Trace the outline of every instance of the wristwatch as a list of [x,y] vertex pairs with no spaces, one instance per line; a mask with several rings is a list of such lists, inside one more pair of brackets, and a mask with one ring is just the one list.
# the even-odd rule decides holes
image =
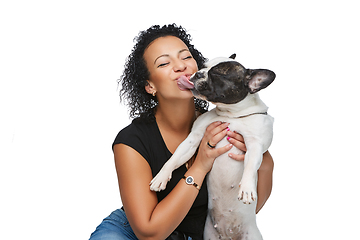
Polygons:
[[192,185],[199,190],[200,190],[200,186],[196,183],[194,182],[194,178],[191,176],[186,177],[186,176],[181,177],[184,179],[185,179],[185,183],[189,185]]

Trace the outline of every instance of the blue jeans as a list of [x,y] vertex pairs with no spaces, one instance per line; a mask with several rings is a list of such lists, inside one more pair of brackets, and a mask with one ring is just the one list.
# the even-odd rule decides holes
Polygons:
[[[91,235],[89,240],[138,240],[138,239],[131,228],[124,211],[121,209],[117,209],[111,213],[108,217],[103,220],[102,222]],[[191,237],[188,237],[188,240],[192,240]]]
[[118,209],[114,211],[113,211],[109,216],[102,221],[102,222],[91,235],[89,240],[138,240],[138,239],[131,228],[124,211],[122,209]]

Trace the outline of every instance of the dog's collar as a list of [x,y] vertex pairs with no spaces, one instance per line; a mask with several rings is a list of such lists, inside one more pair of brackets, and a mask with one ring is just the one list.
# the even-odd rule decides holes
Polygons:
[[268,114],[266,110],[266,112],[259,112],[251,113],[243,115],[242,115],[238,113],[234,113],[222,111],[217,108],[216,107],[216,111],[217,115],[222,116],[228,117],[236,119],[237,118],[244,118],[250,116],[259,114],[266,115]]
[[241,116],[235,117],[238,118],[242,118],[254,115],[258,114],[267,115],[267,112],[261,112],[257,113],[253,113]]

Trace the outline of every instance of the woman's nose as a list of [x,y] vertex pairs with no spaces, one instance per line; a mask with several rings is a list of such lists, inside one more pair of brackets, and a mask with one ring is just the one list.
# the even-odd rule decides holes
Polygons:
[[175,62],[174,67],[174,71],[177,72],[181,72],[185,70],[186,68],[186,64],[183,62],[179,60]]

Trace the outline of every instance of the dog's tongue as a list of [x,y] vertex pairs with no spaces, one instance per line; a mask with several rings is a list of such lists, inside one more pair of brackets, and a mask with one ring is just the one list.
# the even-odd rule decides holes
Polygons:
[[188,80],[190,79],[185,76],[181,76],[177,81],[178,86],[180,90],[185,90],[192,89],[194,88],[194,84]]

